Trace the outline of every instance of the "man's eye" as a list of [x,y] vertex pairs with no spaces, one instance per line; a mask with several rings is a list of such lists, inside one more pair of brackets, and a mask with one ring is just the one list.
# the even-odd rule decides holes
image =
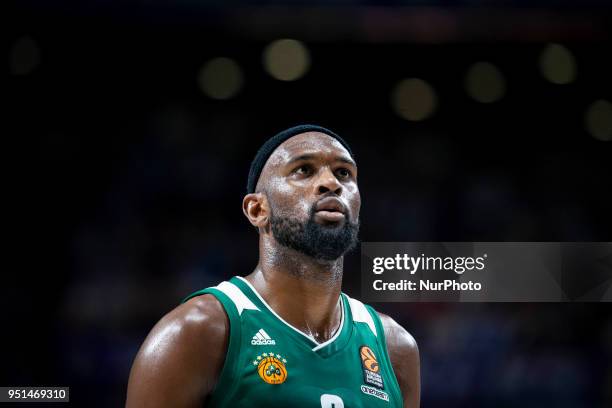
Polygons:
[[303,166],[297,167],[294,171],[295,173],[299,175],[308,175],[310,174],[312,170],[310,166],[306,165],[301,165]]
[[342,178],[345,178],[350,177],[351,173],[350,170],[349,170],[345,168],[341,168],[337,170],[337,175]]

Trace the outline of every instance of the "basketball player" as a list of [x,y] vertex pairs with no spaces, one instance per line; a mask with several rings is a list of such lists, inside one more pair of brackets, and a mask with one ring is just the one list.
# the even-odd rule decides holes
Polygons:
[[234,277],[216,286],[193,293],[154,327],[139,351],[131,370],[127,395],[127,407],[310,407],[314,408],[371,407],[418,407],[420,403],[419,353],[414,338],[393,320],[341,292],[343,257],[357,243],[360,203],[355,160],[347,143],[332,131],[314,125],[302,125],[284,131],[270,139],[261,147],[251,166],[247,194],[243,200],[243,213],[259,233],[259,262],[252,273],[244,277]]

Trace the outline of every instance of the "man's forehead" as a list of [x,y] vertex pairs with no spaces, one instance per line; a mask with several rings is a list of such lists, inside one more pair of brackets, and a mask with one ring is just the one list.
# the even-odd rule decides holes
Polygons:
[[352,161],[351,156],[341,143],[331,136],[324,133],[312,131],[300,134],[292,137],[284,142],[273,152],[268,161],[268,165],[281,165],[288,162],[297,157],[304,155],[314,156],[321,155],[331,155],[350,160]]

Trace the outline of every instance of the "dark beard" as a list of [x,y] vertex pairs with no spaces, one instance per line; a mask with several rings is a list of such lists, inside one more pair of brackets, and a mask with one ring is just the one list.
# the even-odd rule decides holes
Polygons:
[[337,259],[355,247],[358,241],[359,222],[351,223],[348,219],[340,226],[332,226],[320,225],[314,221],[315,212],[313,208],[307,221],[303,222],[296,218],[292,217],[276,216],[273,211],[270,218],[270,222],[272,233],[277,242],[284,246],[295,250],[313,258],[320,260],[332,261]]

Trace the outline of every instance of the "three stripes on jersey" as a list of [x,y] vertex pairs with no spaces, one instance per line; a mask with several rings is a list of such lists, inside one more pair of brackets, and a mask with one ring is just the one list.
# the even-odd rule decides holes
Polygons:
[[252,346],[253,345],[275,345],[276,341],[269,336],[262,328],[254,335],[251,341]]

